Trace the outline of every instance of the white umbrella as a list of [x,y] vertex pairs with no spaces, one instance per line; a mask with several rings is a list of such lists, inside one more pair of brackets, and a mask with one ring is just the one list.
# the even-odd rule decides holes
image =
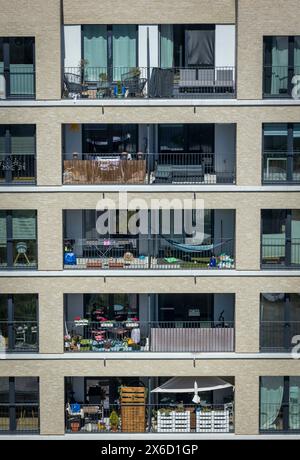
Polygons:
[[160,386],[152,390],[153,393],[194,393],[196,396],[200,392],[219,390],[226,388],[233,387],[233,385],[219,377],[173,377]]
[[200,398],[198,394],[198,387],[197,380],[195,380],[194,385],[194,396],[192,400],[195,404],[199,404],[200,402]]

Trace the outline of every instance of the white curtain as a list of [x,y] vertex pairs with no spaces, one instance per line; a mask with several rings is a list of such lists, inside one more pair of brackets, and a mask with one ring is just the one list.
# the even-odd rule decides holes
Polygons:
[[261,429],[265,430],[269,430],[275,428],[275,423],[280,411],[282,403],[284,387],[284,381],[283,377],[261,377],[261,396],[260,419],[260,425]]
[[290,377],[289,403],[289,428],[293,430],[299,430],[300,428],[300,377]]
[[172,68],[174,64],[173,60],[174,50],[173,29],[173,25],[169,24],[164,24],[166,25],[161,25],[160,38],[160,66],[163,68]]

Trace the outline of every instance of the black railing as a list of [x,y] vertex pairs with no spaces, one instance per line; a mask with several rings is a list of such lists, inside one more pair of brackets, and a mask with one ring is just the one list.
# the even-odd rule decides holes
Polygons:
[[65,154],[64,161],[63,184],[136,184],[206,184],[235,184],[235,154],[230,153],[223,155],[216,153],[179,153],[162,153],[156,154],[152,153],[146,154],[142,153],[84,154]]
[[39,348],[38,331],[38,325],[37,321],[0,321],[0,352],[38,352]]
[[145,235],[142,235],[138,238],[129,236],[125,237],[111,237],[92,239],[79,239],[65,238],[64,243],[64,268],[67,269],[210,269],[230,269],[234,268],[234,238],[209,241],[204,244],[186,243],[182,243],[181,240],[173,240],[159,236],[156,238],[149,238]]
[[14,405],[8,404],[0,403],[0,433],[39,433],[39,405],[37,404],[28,403],[12,404]]
[[127,98],[222,98],[234,98],[236,94],[235,83],[235,67],[192,68],[124,67],[86,67],[68,67],[64,69],[64,85],[63,98],[109,99],[114,98],[120,99]]
[[35,154],[16,154],[4,155],[0,154],[0,185],[2,184],[27,185],[36,184],[36,175]]
[[300,152],[296,151],[291,154],[286,151],[265,151],[263,154],[263,183],[266,184],[291,183],[300,183]]
[[293,343],[293,337],[300,336],[300,321],[261,321],[260,326],[260,352],[289,352],[292,350],[296,343]]
[[280,268],[291,267],[289,268],[300,266],[300,238],[285,239],[284,235],[280,238],[270,238],[266,235],[262,235],[261,252],[261,262],[262,268],[266,268],[275,267]]
[[66,320],[64,343],[66,352],[234,352],[234,322],[198,321],[153,321],[145,322],[136,320],[120,321],[107,320],[100,322],[92,322],[86,319],[79,319],[71,322]]
[[234,431],[234,408],[233,403],[223,404],[207,404],[201,405],[189,404],[149,404],[128,403],[124,404],[117,404],[105,406],[102,404],[68,404],[66,410],[66,432],[81,433],[95,433],[120,432],[143,433],[147,432],[166,433],[229,433]]
[[293,88],[296,93],[296,95],[300,96],[300,91],[295,87],[299,85],[300,79],[295,78],[296,76],[300,76],[300,66],[280,66],[264,65],[263,88],[263,93],[264,97],[293,97]]
[[35,99],[35,71],[30,69],[23,69],[18,71],[8,70],[0,70],[0,100],[5,99]]

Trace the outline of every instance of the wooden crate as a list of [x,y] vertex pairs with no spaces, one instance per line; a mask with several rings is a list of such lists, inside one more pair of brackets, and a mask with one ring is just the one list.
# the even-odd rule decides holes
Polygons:
[[120,392],[121,414],[121,426],[122,432],[146,432],[146,408],[145,404],[146,400],[146,395],[145,388],[141,387],[122,387]]

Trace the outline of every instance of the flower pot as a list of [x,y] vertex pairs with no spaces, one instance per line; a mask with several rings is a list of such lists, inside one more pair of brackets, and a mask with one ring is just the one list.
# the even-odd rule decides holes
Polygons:
[[70,422],[72,423],[70,424],[72,432],[78,432],[80,428],[80,422],[78,421],[72,421],[74,422]]

